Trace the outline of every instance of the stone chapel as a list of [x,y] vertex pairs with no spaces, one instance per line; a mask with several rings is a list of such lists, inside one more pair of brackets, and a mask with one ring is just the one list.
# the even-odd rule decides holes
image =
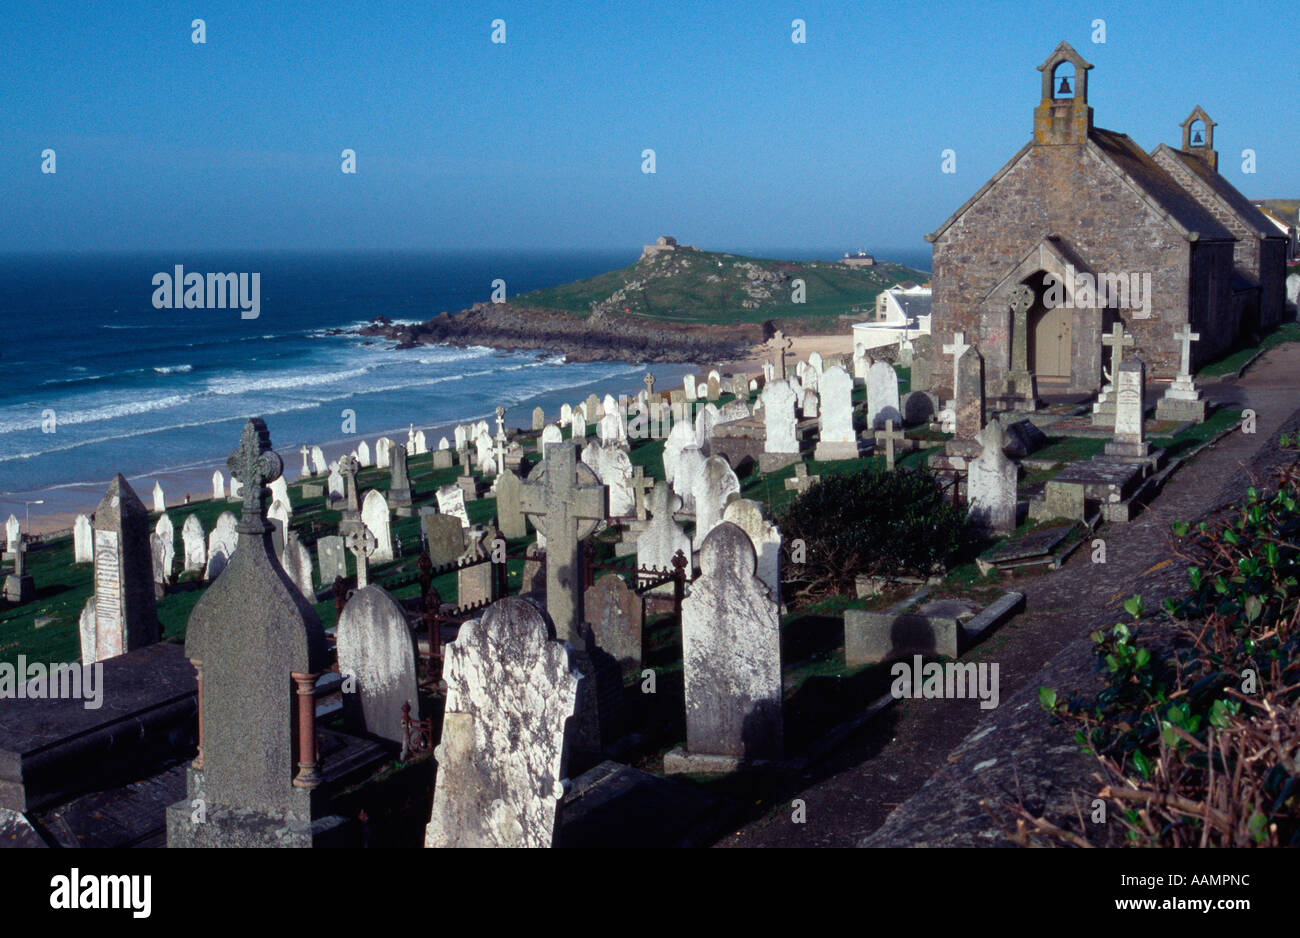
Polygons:
[[933,280],[932,354],[928,390],[951,398],[954,366],[943,350],[959,331],[965,344],[976,344],[984,358],[990,405],[1028,403],[1036,394],[1093,392],[1103,385],[1110,359],[1101,340],[1118,322],[1135,343],[1123,353],[1146,361],[1148,378],[1172,378],[1179,369],[1181,348],[1173,333],[1188,325],[1201,336],[1191,349],[1193,369],[1223,355],[1240,339],[1274,327],[1285,316],[1285,238],[1218,170],[1213,121],[1198,105],[1183,123],[1180,149],[1161,144],[1148,154],[1125,134],[1095,127],[1088,95],[1088,63],[1064,41],[1041,66],[1041,100],[1034,110],[1033,137],[996,174],[932,234]]

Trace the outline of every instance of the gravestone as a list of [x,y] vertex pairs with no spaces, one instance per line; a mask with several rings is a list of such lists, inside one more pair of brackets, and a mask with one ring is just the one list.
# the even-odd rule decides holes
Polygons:
[[[457,605],[462,607],[477,605],[486,601],[495,601],[498,597],[498,582],[493,562],[489,561],[457,569]],[[498,533],[490,527],[474,526],[466,533],[467,548],[460,559],[473,560],[491,556]]]
[[761,398],[765,432],[764,449],[760,459],[760,469],[765,472],[774,471],[797,460],[799,452],[799,444],[796,432],[795,404],[796,397],[789,384],[784,381],[777,381],[764,388]]
[[982,448],[980,455],[969,463],[967,481],[968,519],[973,526],[987,533],[1002,534],[1015,530],[1017,523],[1017,466],[1004,452],[1005,439],[1001,426],[997,421],[992,421],[981,431],[979,441]]
[[895,468],[895,444],[905,439],[905,433],[894,430],[894,422],[891,418],[885,421],[885,428],[874,432],[876,443],[877,454],[883,444],[886,460],[886,470],[892,472]]
[[432,809],[425,839],[425,847],[547,847],[552,844],[567,765],[566,727],[576,714],[580,677],[564,643],[549,639],[546,617],[526,598],[509,597],[492,605],[480,619],[463,623],[456,639],[445,646],[443,675],[447,685],[441,739],[435,754],[438,767]]
[[492,437],[485,431],[474,438],[476,452],[475,461],[475,467],[482,475],[492,475],[496,473],[496,459]]
[[1179,373],[1157,403],[1156,420],[1179,422],[1205,422],[1207,406],[1195,384],[1191,371],[1191,343],[1199,340],[1199,333],[1191,332],[1189,324],[1183,324],[1173,334],[1173,338],[1180,343],[1181,351]]
[[764,518],[761,505],[752,499],[736,498],[728,502],[723,512],[723,520],[737,525],[748,535],[756,553],[756,575],[768,588],[779,609],[781,602],[781,554],[782,536],[778,527]]
[[320,571],[321,583],[326,586],[332,585],[337,577],[348,578],[348,570],[344,542],[342,536],[332,535],[317,539],[317,554]]
[[871,365],[868,371],[867,386],[867,428],[874,430],[883,428],[886,419],[891,419],[897,424],[902,424],[902,416],[899,405],[898,378],[894,367],[887,361],[878,361]]
[[701,473],[697,476],[694,486],[696,524],[695,529],[694,544],[698,547],[715,525],[721,521],[723,512],[729,498],[740,495],[740,483],[726,460],[719,456],[713,456],[705,460]]
[[94,604],[94,640],[91,648],[82,648],[82,662],[88,664],[121,655],[160,640],[160,628],[156,613],[153,563],[148,512],[123,476],[119,474],[114,477],[95,512],[93,594],[90,601]]
[[694,424],[694,439],[697,446],[704,450],[712,438],[714,428],[720,419],[720,412],[715,403],[708,403],[697,412]]
[[561,405],[559,417],[559,424],[562,426],[568,425],[571,421],[573,413],[573,406],[566,402]]
[[814,419],[818,418],[820,413],[819,406],[820,397],[817,391],[811,388],[805,388],[802,397],[802,416],[807,419]]
[[354,592],[340,616],[336,630],[339,672],[344,678],[343,702],[345,719],[349,725],[399,745],[403,744],[402,705],[409,702],[413,713],[418,714],[417,664],[414,637],[402,607],[381,586],[373,585]]
[[393,445],[393,441],[386,437],[382,437],[376,441],[375,448],[375,462],[376,468],[382,469],[391,468],[391,448]]
[[412,506],[412,493],[409,479],[408,456],[407,448],[400,444],[393,444],[389,451],[390,467],[390,487],[386,496],[388,503],[398,517],[412,517],[414,513]]
[[460,517],[448,514],[422,513],[421,517],[427,549],[432,563],[438,566],[456,561],[464,553],[466,526]]
[[220,500],[225,498],[225,489],[224,478],[221,471],[217,470],[213,472],[212,481],[213,500]]
[[273,525],[272,542],[276,553],[279,557],[283,552],[290,526],[290,520],[288,511],[283,502],[275,499],[267,513],[268,522]]
[[304,479],[311,476],[312,472],[310,464],[310,448],[303,444],[300,451],[302,459],[302,467],[300,471],[300,479]]
[[168,580],[174,565],[175,553],[175,538],[173,522],[167,514],[163,513],[159,517],[155,525],[154,533],[159,537],[163,551],[162,564]]
[[286,518],[291,517],[293,509],[288,490],[287,483],[283,475],[272,483],[270,487],[271,494],[270,499],[271,503],[280,502],[284,507]]
[[673,490],[682,500],[684,511],[691,514],[696,512],[695,494],[697,481],[703,472],[706,458],[698,447],[692,444],[683,448],[677,459],[676,468],[672,485]]
[[458,518],[463,527],[468,528],[470,524],[465,503],[465,495],[463,489],[455,485],[444,485],[438,489],[436,495],[439,512],[443,515],[449,515]]
[[364,526],[349,530],[343,537],[345,549],[353,555],[357,588],[363,588],[368,585],[369,569],[369,562],[377,546],[377,541],[374,534]]
[[527,537],[525,518],[520,507],[520,480],[514,472],[507,470],[499,476],[496,485],[497,519],[501,534],[508,539]]
[[208,537],[207,560],[205,579],[210,583],[220,576],[227,565],[238,543],[237,520],[231,512],[225,511],[219,517]]
[[373,465],[369,445],[363,440],[358,443],[355,454],[361,468],[371,468]]
[[583,409],[575,409],[572,413],[569,421],[569,425],[571,429],[571,437],[574,441],[585,439],[586,435],[586,424]]
[[345,498],[345,482],[337,463],[331,466],[327,480],[327,489],[330,502],[338,501],[343,501]]
[[282,565],[292,581],[309,604],[315,602],[314,571],[310,553],[302,544],[296,532],[290,531],[281,560]]
[[584,605],[586,618],[591,627],[595,646],[618,662],[625,682],[640,678],[642,655],[643,599],[629,587],[618,573],[608,573],[598,578],[586,591]]
[[241,484],[238,479],[231,478],[228,489],[228,500],[237,502],[242,500],[242,491]]
[[[682,527],[673,517],[673,513],[681,508],[682,499],[673,493],[667,482],[659,481],[654,484],[649,497],[650,520],[644,529],[637,537],[637,565],[665,571],[672,571],[672,559],[679,550],[689,559],[691,552],[691,540]],[[662,588],[655,588],[662,593]]]
[[1150,458],[1150,446],[1145,437],[1145,364],[1135,357],[1120,364],[1116,381],[1114,437],[1104,448],[1105,456],[1121,462],[1144,462]]
[[902,397],[900,408],[902,412],[904,426],[916,426],[928,424],[936,419],[937,411],[935,398],[927,391],[911,391]]
[[628,452],[615,443],[605,444],[590,443],[582,449],[581,461],[591,468],[601,483],[609,488],[609,510],[611,518],[622,518],[632,516],[635,511],[635,496],[631,486],[633,469]]
[[[538,443],[538,451],[544,455],[547,447],[551,445],[563,442],[563,434],[559,427],[555,425],[548,425],[542,428]],[[585,428],[582,436],[585,436]]]
[[853,409],[852,402],[853,378],[842,368],[835,366],[827,370],[821,380],[821,407],[819,440],[813,455],[814,460],[821,461],[858,458],[858,448],[857,439],[853,424]]
[[588,424],[593,424],[598,422],[604,415],[603,408],[599,398],[592,392],[585,400],[583,406],[584,418]]
[[[237,525],[239,541],[225,574],[207,589],[194,608],[187,626],[185,652],[200,675],[200,753],[187,772],[187,796],[167,809],[167,846],[311,846],[343,822],[340,818],[323,818],[325,803],[313,790],[320,784],[312,687],[329,663],[324,634],[314,610],[294,586],[275,557],[266,516],[267,484],[283,472],[280,457],[271,450],[268,432],[259,417],[245,423],[239,447],[228,461],[233,476],[244,483],[243,515]],[[196,798],[205,805],[201,823],[195,823]]]
[[984,382],[984,361],[976,346],[970,345],[962,354],[957,363],[957,381],[955,401],[955,416],[956,422],[955,437],[959,440],[971,441],[976,440],[984,426],[985,387]]
[[385,563],[394,560],[390,512],[389,507],[384,494],[377,490],[371,490],[365,495],[361,515],[363,524],[375,536],[376,546],[370,560],[376,563]]
[[433,451],[431,459],[432,469],[438,470],[451,468],[454,464],[452,451],[447,448],[441,448]]
[[546,425],[544,410],[539,406],[533,409],[532,414],[532,430],[539,431]]
[[697,445],[694,430],[691,424],[684,420],[675,424],[669,432],[665,442],[662,454],[662,462],[665,480],[671,483],[675,481],[677,466],[681,452],[687,446]]
[[784,488],[788,491],[797,491],[799,495],[803,495],[815,483],[820,481],[821,475],[809,476],[806,464],[800,462],[795,464],[793,477],[784,480]]
[[706,537],[700,552],[701,573],[682,605],[682,642],[688,751],[675,750],[664,757],[664,772],[729,771],[746,762],[781,759],[783,752],[782,679],[778,607],[766,585],[756,575],[756,556],[750,537],[736,524],[722,522]]
[[323,450],[320,446],[313,446],[311,450],[311,455],[314,472],[312,473],[318,476],[326,473],[327,469],[327,463],[324,455]]
[[81,563],[93,562],[94,556],[94,538],[92,522],[89,516],[82,514],[77,516],[74,522],[74,563]]
[[160,482],[156,482],[152,492],[153,512],[158,513],[166,512],[165,497]]

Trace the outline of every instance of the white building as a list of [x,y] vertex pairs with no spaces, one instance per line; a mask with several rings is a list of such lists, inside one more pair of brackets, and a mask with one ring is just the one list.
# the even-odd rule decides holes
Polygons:
[[909,281],[889,288],[878,295],[873,319],[852,325],[854,348],[872,349],[895,344],[903,340],[930,333],[932,291],[929,286],[919,286]]

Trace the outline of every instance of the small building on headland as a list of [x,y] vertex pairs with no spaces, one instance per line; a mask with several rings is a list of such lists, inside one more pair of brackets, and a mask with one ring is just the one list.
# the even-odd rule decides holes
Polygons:
[[644,260],[666,252],[685,251],[695,250],[692,245],[679,245],[675,237],[666,235],[658,237],[656,243],[651,245],[644,245],[641,257]]
[[1148,154],[1126,135],[1094,126],[1088,95],[1089,63],[1063,41],[1041,66],[1041,98],[1033,111],[1033,138],[926,240],[932,244],[933,306],[931,358],[926,390],[951,397],[954,368],[943,351],[959,332],[983,354],[989,397],[1016,393],[1009,380],[1013,360],[1026,361],[1043,393],[1085,393],[1100,389],[1109,359],[1101,339],[1118,324],[1135,342],[1124,353],[1145,360],[1150,377],[1171,378],[1179,370],[1181,345],[1174,334],[1187,326],[1200,337],[1191,347],[1192,369],[1221,356],[1240,340],[1277,325],[1284,317],[1287,237],[1218,172],[1213,120],[1198,106],[1183,123],[1180,149],[1161,144]]
[[845,252],[839,263],[843,264],[850,267],[871,267],[875,265],[875,260],[873,256],[863,251]]

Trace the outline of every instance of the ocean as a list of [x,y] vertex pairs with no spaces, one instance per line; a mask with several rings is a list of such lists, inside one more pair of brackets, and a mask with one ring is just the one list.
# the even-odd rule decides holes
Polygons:
[[[419,321],[489,299],[493,279],[503,279],[510,295],[587,277],[633,263],[640,251],[633,251],[301,254],[268,252],[21,256],[0,257],[0,315],[9,328],[0,349],[0,515],[23,514],[23,501],[45,497],[47,510],[90,510],[114,472],[124,473],[147,504],[153,478],[161,478],[170,502],[181,494],[167,479],[179,479],[200,498],[211,491],[201,483],[235,446],[240,428],[250,414],[265,417],[275,446],[296,478],[301,444],[322,444],[331,458],[384,434],[404,441],[407,425],[436,430],[489,415],[504,403],[509,425],[524,425],[537,402],[552,413],[562,400],[577,401],[592,387],[634,394],[645,370],[634,363],[565,363],[560,355],[432,346],[400,351],[355,336],[326,334],[383,315],[395,321]],[[155,309],[153,277],[181,265],[188,272],[259,273],[261,305],[256,319],[242,319],[240,309]],[[690,368],[654,366],[660,382],[677,382]],[[899,262],[928,265],[928,252],[920,251]],[[349,411],[354,415],[355,437],[346,434]]]

